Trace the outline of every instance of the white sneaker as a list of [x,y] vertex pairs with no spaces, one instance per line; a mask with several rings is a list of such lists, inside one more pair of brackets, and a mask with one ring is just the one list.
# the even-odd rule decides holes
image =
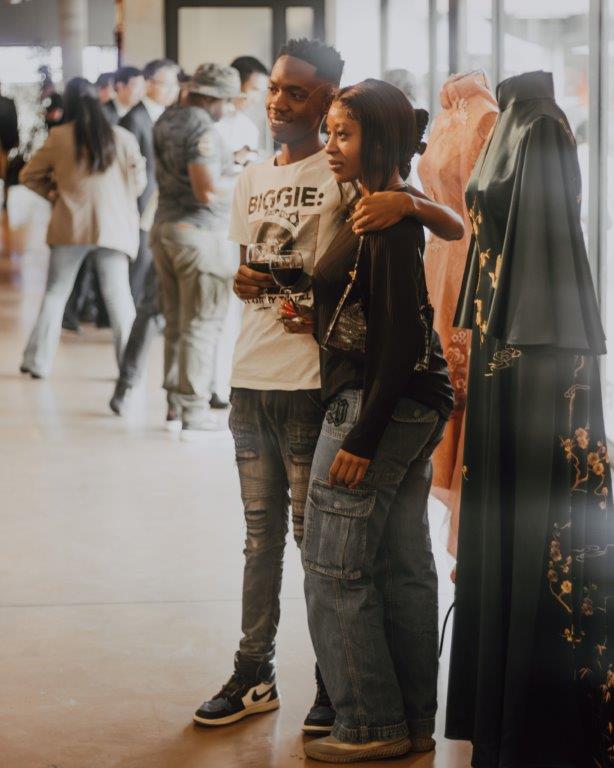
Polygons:
[[207,434],[213,431],[221,431],[225,429],[225,425],[220,422],[216,417],[208,415],[200,418],[197,424],[187,426],[183,424],[181,431],[180,439],[185,442],[197,442],[206,438]]

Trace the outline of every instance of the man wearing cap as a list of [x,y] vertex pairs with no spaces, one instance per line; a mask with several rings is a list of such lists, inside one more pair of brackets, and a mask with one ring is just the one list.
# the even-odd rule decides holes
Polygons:
[[229,100],[241,97],[240,77],[236,69],[206,63],[198,68],[187,89],[185,105],[169,108],[157,122],[153,132],[159,199],[151,240],[160,287],[165,320],[164,381],[169,406],[168,421],[180,419],[182,440],[198,439],[204,432],[221,426],[209,409],[216,347],[228,305],[228,281],[236,268],[234,250],[227,240],[227,233],[232,191],[232,155],[213,125],[222,117]]

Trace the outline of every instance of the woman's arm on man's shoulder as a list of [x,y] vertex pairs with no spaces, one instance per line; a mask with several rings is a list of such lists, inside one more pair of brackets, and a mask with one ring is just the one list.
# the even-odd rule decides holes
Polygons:
[[397,191],[377,192],[361,198],[355,208],[353,216],[353,229],[358,234],[381,230],[390,227],[406,217],[414,217],[425,227],[433,232],[436,236],[448,241],[461,239],[464,235],[464,226],[462,217],[449,207],[435,202],[411,186],[407,193],[401,194]]

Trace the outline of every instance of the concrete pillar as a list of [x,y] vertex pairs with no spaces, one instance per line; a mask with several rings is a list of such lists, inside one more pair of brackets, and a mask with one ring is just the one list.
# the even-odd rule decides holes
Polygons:
[[83,75],[83,50],[87,44],[88,36],[88,15],[87,0],[58,0],[59,26],[63,65],[63,78],[64,84],[73,77]]

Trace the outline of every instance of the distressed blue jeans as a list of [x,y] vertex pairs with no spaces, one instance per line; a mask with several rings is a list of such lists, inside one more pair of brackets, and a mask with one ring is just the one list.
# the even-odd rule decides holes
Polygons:
[[435,410],[407,398],[400,401],[385,432],[366,477],[357,489],[328,485],[328,473],[336,454],[360,414],[362,391],[349,389],[333,401],[327,411],[313,461],[305,517],[305,531],[302,549],[309,628],[323,678],[337,714],[332,734],[341,741],[355,743],[432,735],[437,704],[438,644],[438,585],[429,532],[427,504],[432,478],[431,454],[442,437],[445,422]]
[[291,503],[294,540],[300,545],[303,533],[303,516],[313,456],[318,439],[324,409],[321,403],[319,390],[269,391],[232,389],[229,425],[233,436],[246,523],[245,559],[242,606],[242,637],[239,648],[241,657],[256,661],[272,661],[275,654],[275,641],[280,615],[280,593],[282,581],[284,548],[288,529],[288,508]]

